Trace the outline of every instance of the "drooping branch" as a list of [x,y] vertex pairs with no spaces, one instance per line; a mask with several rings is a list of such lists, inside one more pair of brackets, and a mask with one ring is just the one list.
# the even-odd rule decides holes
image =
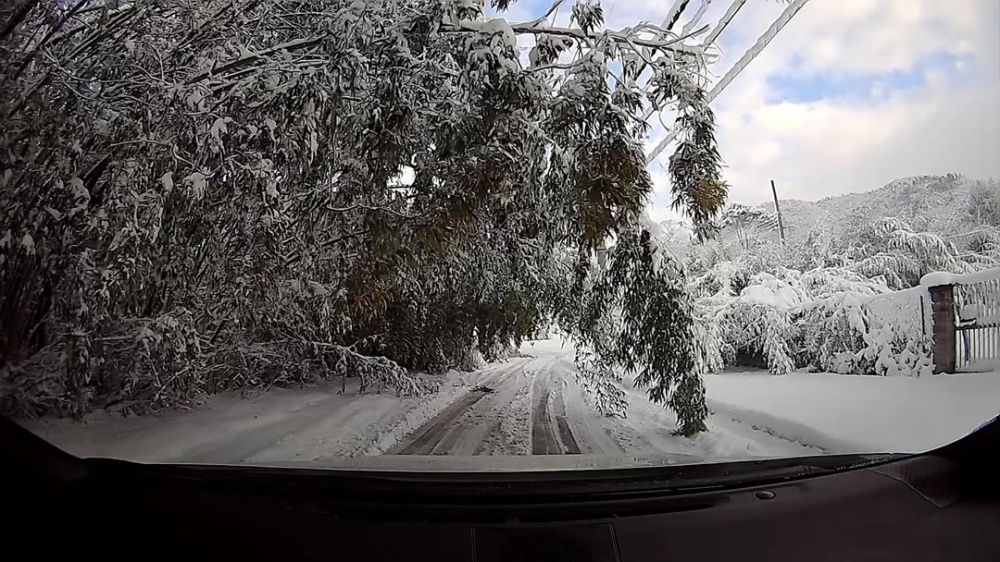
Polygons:
[[187,82],[187,84],[193,84],[210,77],[224,73],[241,67],[266,57],[283,51],[290,52],[309,48],[321,44],[323,37],[311,37],[291,41],[277,45],[273,47],[255,52],[247,52],[238,58],[221,66],[214,67],[191,78]]
[[[756,42],[713,87],[706,96],[706,103],[711,103],[749,64],[774,38],[804,6],[809,0],[794,0],[759,38]],[[658,157],[680,131],[674,128],[647,156],[647,163],[650,163]]]

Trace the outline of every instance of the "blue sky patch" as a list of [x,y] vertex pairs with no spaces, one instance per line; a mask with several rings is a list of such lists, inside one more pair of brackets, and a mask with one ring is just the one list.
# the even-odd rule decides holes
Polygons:
[[[874,101],[887,98],[891,93],[918,90],[927,86],[925,72],[933,70],[939,70],[960,83],[970,80],[971,72],[960,72],[957,67],[959,61],[971,70],[975,62],[973,56],[959,56],[943,52],[929,57],[908,70],[883,73],[855,74],[836,74],[822,75],[814,73],[805,74],[793,72],[766,77],[770,92],[769,103],[785,101],[795,103],[804,103],[833,98],[849,98],[870,100]],[[792,68],[800,67],[800,64],[793,64]]]

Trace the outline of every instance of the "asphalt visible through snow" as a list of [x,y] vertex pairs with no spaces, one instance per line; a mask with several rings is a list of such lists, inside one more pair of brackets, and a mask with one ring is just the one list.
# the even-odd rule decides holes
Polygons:
[[597,455],[610,456],[653,455],[679,462],[818,454],[829,452],[780,434],[770,428],[744,423],[729,410],[709,417],[709,432],[690,439],[675,435],[676,418],[662,406],[651,404],[640,389],[626,388],[630,409],[626,418],[600,416],[576,377],[573,352],[550,340],[521,349],[527,355],[465,375],[467,389],[437,414],[406,435],[396,446],[384,452],[390,455],[468,456],[491,455],[527,455],[534,456]]
[[[509,451],[534,455],[552,455],[581,454],[580,448],[566,418],[565,401],[563,397],[564,382],[551,376],[552,361],[518,358],[480,378],[475,387],[460,397],[434,417],[415,430],[388,454],[402,455],[467,454],[494,454]],[[529,443],[517,443],[518,435],[504,435],[501,428],[504,416],[514,413],[520,407],[513,400],[528,393],[530,383],[531,399]]]

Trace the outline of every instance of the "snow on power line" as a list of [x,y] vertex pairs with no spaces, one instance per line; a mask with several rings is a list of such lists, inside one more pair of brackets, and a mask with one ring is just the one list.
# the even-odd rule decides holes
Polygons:
[[[702,43],[702,47],[706,48],[714,44],[723,31],[728,27],[747,0],[734,0],[722,17],[710,31]],[[712,0],[704,0],[701,6],[691,19],[684,27],[681,35],[684,36],[690,33],[689,27],[693,29],[704,15]],[[652,105],[644,110],[641,119],[645,122],[657,109]],[[673,15],[680,15],[678,14],[669,14],[663,24],[666,25]],[[647,82],[646,89],[651,85]]]
[[[707,95],[708,102],[713,101],[767,46],[809,0],[793,0],[757,41],[713,87]],[[730,22],[735,14],[746,0],[736,0],[730,7],[720,24],[710,33],[707,42],[714,41]],[[677,133],[676,129],[669,132],[666,136],[646,157],[647,165],[657,158],[675,137]],[[646,116],[652,113],[651,110]]]

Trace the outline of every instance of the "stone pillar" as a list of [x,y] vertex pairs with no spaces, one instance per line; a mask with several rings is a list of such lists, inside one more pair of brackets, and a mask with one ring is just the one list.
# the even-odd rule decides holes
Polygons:
[[935,366],[934,373],[954,373],[956,369],[956,329],[953,285],[940,285],[928,287],[931,299],[932,317],[933,358]]

